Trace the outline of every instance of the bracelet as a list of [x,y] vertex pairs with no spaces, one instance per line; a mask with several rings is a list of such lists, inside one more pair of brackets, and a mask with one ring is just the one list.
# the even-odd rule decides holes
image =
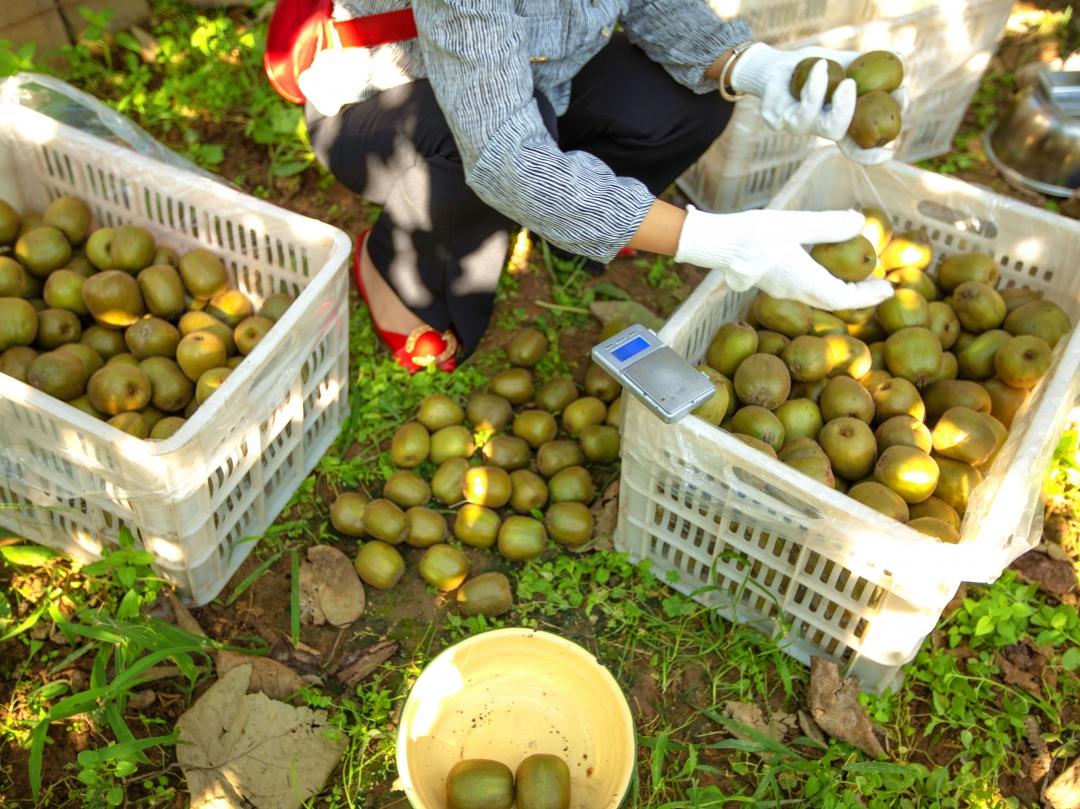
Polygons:
[[745,97],[746,93],[738,93],[728,90],[728,81],[734,65],[741,55],[755,43],[751,39],[734,45],[731,55],[722,68],[720,76],[718,80],[718,88],[721,98],[726,101],[734,103]]

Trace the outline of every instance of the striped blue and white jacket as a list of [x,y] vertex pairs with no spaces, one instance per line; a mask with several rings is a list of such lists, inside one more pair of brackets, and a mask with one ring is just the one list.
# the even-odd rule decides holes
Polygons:
[[[568,109],[571,79],[608,41],[616,24],[676,81],[702,94],[716,87],[703,73],[722,53],[751,36],[744,22],[721,20],[704,0],[411,0],[419,34],[414,40],[372,48],[322,51],[300,78],[301,89],[319,112],[331,116],[347,104],[365,100],[381,90],[422,78],[429,80],[460,151],[468,184],[491,207],[560,247],[606,263],[630,240],[655,199],[637,179],[616,176],[602,161],[584,152],[563,153],[545,128],[534,98],[534,89],[543,92],[559,115]],[[410,0],[334,0],[334,18],[345,19],[408,7]]]

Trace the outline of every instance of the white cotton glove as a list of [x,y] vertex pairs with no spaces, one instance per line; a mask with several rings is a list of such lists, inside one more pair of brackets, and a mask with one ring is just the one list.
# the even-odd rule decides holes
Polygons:
[[851,211],[804,212],[800,211],[756,210],[731,214],[710,214],[689,206],[674,259],[721,272],[730,289],[741,291],[755,285],[772,297],[798,300],[824,310],[857,309],[876,305],[893,294],[892,284],[882,279],[852,283],[836,278],[810,256],[803,244],[844,241],[859,234],[865,221],[864,215]]
[[[834,60],[845,68],[862,53],[851,51],[839,51],[813,47],[792,51],[777,49],[763,43],[755,43],[738,57],[731,70],[730,83],[733,90],[761,98],[761,115],[772,128],[802,135],[812,134],[835,142],[848,158],[864,164],[880,163],[892,158],[894,150],[890,147],[862,149],[846,134],[855,111],[856,89],[854,80],[846,79],[837,86],[828,104],[825,100],[828,84],[827,66],[822,60],[813,66],[802,89],[800,99],[793,98],[790,91],[791,78],[798,63],[809,56]],[[892,93],[903,113],[907,110],[908,92],[902,87]]]

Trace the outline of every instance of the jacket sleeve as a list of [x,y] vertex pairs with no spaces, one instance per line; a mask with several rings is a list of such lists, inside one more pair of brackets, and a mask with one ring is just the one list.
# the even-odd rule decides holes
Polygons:
[[436,97],[447,120],[461,156],[468,185],[491,207],[560,247],[603,262],[609,261],[633,236],[655,198],[645,186],[635,179],[616,176],[604,162],[586,152],[562,152],[545,126],[535,100],[532,76],[525,47],[523,19],[515,13],[511,0],[414,0],[414,10],[425,67]]
[[705,0],[630,0],[629,8],[623,18],[623,26],[632,42],[643,49],[652,60],[662,65],[676,81],[698,93],[705,93],[717,88],[714,83],[704,78],[704,73],[717,58],[738,43],[751,39],[751,31],[748,24],[740,20],[724,21],[710,8]]

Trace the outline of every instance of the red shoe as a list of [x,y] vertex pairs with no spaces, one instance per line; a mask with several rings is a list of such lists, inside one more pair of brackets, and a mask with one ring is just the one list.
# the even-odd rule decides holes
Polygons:
[[625,247],[620,249],[616,255],[617,258],[627,258],[636,256],[638,252],[635,248]]
[[[451,372],[456,368],[456,355],[459,345],[456,336],[449,330],[440,334],[435,330],[425,325],[417,328],[407,335],[382,330],[372,316],[372,322],[378,335],[391,351],[396,362],[412,374],[433,363],[440,371]],[[365,229],[358,234],[355,245],[352,274],[354,283],[361,296],[367,301],[367,297],[362,278],[360,266],[362,243],[371,229]]]

